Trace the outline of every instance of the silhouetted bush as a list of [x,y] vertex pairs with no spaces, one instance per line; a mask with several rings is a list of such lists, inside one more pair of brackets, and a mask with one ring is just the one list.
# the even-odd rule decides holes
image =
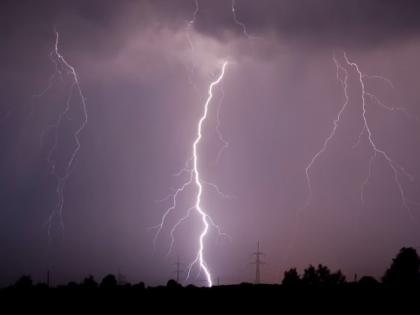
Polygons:
[[360,288],[365,289],[369,289],[369,290],[378,288],[380,285],[379,281],[378,281],[374,278],[370,276],[364,276],[357,283]]
[[29,289],[33,287],[33,283],[32,279],[30,275],[23,275],[18,279],[14,285],[15,288],[20,289]]
[[49,286],[45,283],[36,283],[38,284],[34,285],[34,289],[41,291],[45,291],[49,289]]
[[309,287],[314,287],[318,285],[319,285],[319,280],[318,275],[314,266],[310,265],[309,267],[304,270],[304,273],[302,277],[302,282],[304,286]]
[[105,276],[102,281],[100,285],[101,290],[102,289],[106,289],[108,290],[117,288],[117,281],[115,276],[111,274]]
[[346,281],[345,277],[339,269],[336,273],[332,273],[327,266],[321,264],[316,268],[311,265],[306,269],[304,271],[302,278],[302,285],[306,287],[313,288],[318,288],[322,287],[326,288],[343,285]]
[[284,272],[284,277],[282,283],[282,285],[286,288],[290,288],[294,289],[300,287],[302,282],[300,277],[296,269],[297,268],[292,268],[289,270]]
[[132,288],[138,290],[145,290],[145,284],[143,282],[139,282],[139,283],[133,285]]
[[66,288],[71,290],[75,290],[79,288],[79,286],[76,282],[73,281],[69,282],[66,286]]
[[98,284],[92,275],[90,275],[84,279],[81,285],[83,289],[91,289],[89,290],[96,289],[98,286]]
[[170,279],[167,283],[167,288],[182,288],[182,285],[175,281],[176,280]]
[[385,285],[391,287],[407,288],[411,288],[419,285],[419,277],[420,259],[415,249],[413,248],[407,248],[403,247],[398,254],[394,259],[389,269],[385,273],[382,280]]
[[342,285],[346,283],[346,277],[342,274],[341,270],[339,270],[334,273],[330,275],[330,285],[337,286]]

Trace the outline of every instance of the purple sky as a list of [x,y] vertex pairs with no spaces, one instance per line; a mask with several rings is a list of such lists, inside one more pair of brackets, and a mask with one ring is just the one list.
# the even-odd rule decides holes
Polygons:
[[[176,255],[186,264],[194,260],[201,223],[196,215],[179,227],[172,253],[167,257],[171,228],[194,201],[194,190],[187,191],[165,225],[153,251],[153,226],[158,224],[169,202],[155,202],[171,193],[186,177],[173,177],[190,156],[197,126],[210,82],[216,78],[224,59],[230,62],[223,81],[224,97],[220,113],[220,129],[229,145],[216,164],[216,157],[222,145],[216,136],[217,112],[222,90],[218,87],[203,129],[204,136],[199,147],[201,175],[234,198],[224,199],[206,186],[202,205],[231,240],[219,236],[212,228],[206,242],[205,257],[212,274],[224,284],[253,280],[252,254],[258,239],[265,254],[262,281],[280,282],[284,270],[294,266],[301,270],[309,264],[325,264],[334,270],[340,268],[351,280],[354,274],[381,276],[401,246],[420,247],[420,197],[420,112],[418,92],[420,41],[419,1],[380,0],[363,1],[309,0],[236,0],[237,18],[247,26],[248,39],[233,18],[230,0],[201,0],[196,20],[189,32],[193,50],[188,41],[187,26],[195,9],[194,0],[110,0],[44,1],[4,0],[0,7],[0,286],[12,282],[22,273],[31,273],[36,280],[43,280],[49,268],[55,283],[120,272],[133,282],[142,280],[149,284],[165,283],[173,274]],[[76,69],[87,101],[88,123],[80,135],[81,148],[64,190],[63,231],[56,221],[49,239],[46,221],[57,203],[56,182],[46,161],[55,137],[48,129],[65,107],[71,79],[66,73],[41,97],[33,97],[46,88],[54,67],[49,58],[55,39],[54,29],[60,33],[59,51]],[[363,127],[361,87],[356,69],[345,63],[344,50],[366,75],[384,76],[393,83],[374,77],[364,77],[367,91],[376,95],[388,107],[403,107],[407,111],[387,110],[367,97],[366,116],[376,145],[413,176],[413,180],[399,173],[398,177],[411,211],[406,210],[390,164],[379,154],[374,161],[362,204],[361,186],[368,174],[372,150],[365,130],[358,146],[354,146]],[[58,172],[62,172],[76,145],[72,136],[82,120],[80,100],[74,95],[70,111],[59,128],[57,149],[54,154]],[[345,100],[344,89],[337,78],[333,52],[348,74],[348,103],[328,148],[316,161],[310,171],[313,192],[310,204],[304,207],[309,195],[305,169],[333,128],[333,122]],[[191,281],[199,284],[195,269]]]

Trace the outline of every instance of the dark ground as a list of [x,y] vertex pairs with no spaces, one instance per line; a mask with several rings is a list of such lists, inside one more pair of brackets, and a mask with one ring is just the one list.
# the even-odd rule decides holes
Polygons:
[[99,312],[126,313],[151,313],[167,311],[180,312],[192,310],[196,313],[220,312],[231,311],[235,313],[252,311],[290,314],[302,312],[332,312],[339,314],[350,312],[358,314],[368,312],[372,314],[385,313],[397,314],[420,313],[420,259],[414,248],[402,248],[380,281],[367,276],[349,283],[340,271],[332,272],[325,265],[309,266],[301,275],[293,268],[285,272],[282,283],[273,285],[244,283],[236,285],[213,286],[212,288],[189,286],[184,287],[173,280],[169,280],[166,286],[148,287],[143,283],[133,284],[119,282],[114,275],[106,275],[99,284],[91,275],[79,283],[71,282],[66,285],[51,287],[43,283],[33,284],[31,277],[27,275],[22,276],[15,284],[0,290],[0,310],[8,310],[3,314],[18,313],[28,310],[32,313],[36,312],[73,313]]

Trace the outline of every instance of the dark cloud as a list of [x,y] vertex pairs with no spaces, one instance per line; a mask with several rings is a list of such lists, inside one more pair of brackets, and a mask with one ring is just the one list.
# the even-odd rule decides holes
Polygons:
[[[314,46],[368,47],[420,36],[420,23],[418,16],[420,4],[417,0],[398,1],[392,0],[373,0],[369,1],[359,0],[348,1],[343,0],[236,0],[237,16],[246,26],[251,35],[264,37],[266,33],[276,34],[279,41],[287,41],[291,43],[303,43]],[[12,37],[18,24],[21,27],[42,26],[45,32],[54,27],[60,27],[71,21],[79,25],[73,25],[73,31],[78,33],[81,38],[85,37],[94,45],[111,37],[123,39],[128,29],[143,27],[152,23],[157,27],[184,28],[192,16],[195,7],[194,0],[180,0],[176,1],[164,0],[144,0],[140,1],[126,0],[119,1],[113,0],[100,1],[96,0],[81,1],[47,0],[38,2],[26,0],[16,2],[8,0],[1,3],[2,21],[1,32],[3,39]],[[200,10],[195,26],[197,30],[207,35],[226,40],[234,34],[242,36],[242,29],[232,19],[231,1],[227,0],[204,1],[199,1]],[[92,37],[97,39],[92,42]]]
[[[294,42],[303,42],[308,45],[367,46],[371,46],[397,40],[420,36],[420,21],[417,16],[420,11],[420,2],[413,0],[404,1],[386,0],[374,0],[370,1],[358,0],[351,1],[343,0],[262,0],[257,1],[249,0],[236,0],[238,19],[245,23],[249,33],[258,36],[263,36],[267,32],[273,32],[282,40]],[[200,18],[197,23],[199,29],[207,34],[215,36],[222,36],[227,29],[240,35],[242,29],[232,21],[230,7],[230,1],[202,1]]]

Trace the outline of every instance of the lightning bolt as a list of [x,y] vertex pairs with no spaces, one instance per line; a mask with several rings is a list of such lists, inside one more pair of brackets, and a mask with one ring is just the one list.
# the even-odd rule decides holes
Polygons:
[[[345,100],[338,113],[336,117],[333,121],[333,126],[330,133],[324,141],[322,146],[318,152],[316,152],[305,169],[306,178],[307,186],[309,191],[307,200],[305,205],[305,209],[310,204],[313,196],[311,179],[310,174],[311,169],[320,156],[326,151],[330,142],[334,138],[337,129],[339,125],[340,120],[349,102],[348,91],[348,71],[343,67],[339,63],[336,58],[334,53],[333,60],[336,67],[336,77],[340,82],[343,87],[344,92]],[[340,72],[344,73],[344,78],[340,78]]]
[[[156,247],[156,243],[159,236],[169,215],[173,211],[177,208],[177,204],[178,196],[183,192],[192,184],[193,180],[193,175],[194,175],[192,170],[188,170],[189,175],[189,179],[185,182],[179,187],[176,190],[173,194],[161,200],[171,199],[171,207],[167,208],[163,215],[159,224],[155,226],[151,228],[157,230],[154,236],[153,240],[153,244],[154,248]],[[169,255],[170,252],[172,248],[173,247],[170,247],[169,251],[167,255]],[[170,232],[172,237],[175,230]],[[172,246],[173,245],[173,241],[171,241],[171,245]],[[181,221],[185,221],[187,219],[185,219]],[[180,223],[176,225],[178,226]]]
[[[187,40],[190,47],[192,60],[194,57],[195,53],[195,49],[193,41],[191,32],[194,27],[195,22],[200,9],[198,0],[194,0],[194,3],[195,7],[191,18],[187,23],[185,30]],[[197,91],[198,89],[193,80],[195,69],[195,65],[194,62],[191,66],[185,65],[187,73],[187,77],[190,85]]]
[[[229,143],[225,138],[221,130],[221,120],[220,116],[221,110],[223,104],[224,96],[223,85],[221,88],[221,95],[219,103],[217,110],[216,119],[216,133],[220,142],[223,144],[219,151],[216,157],[216,163],[217,165],[224,151],[229,147]],[[191,54],[193,57],[195,53],[195,49],[191,33],[194,27],[199,11],[200,11],[199,0],[194,0],[194,10],[191,19],[187,21],[187,25],[185,30],[188,43],[190,47]],[[186,69],[189,83],[197,92],[198,89],[193,79],[195,70],[195,66],[193,63],[192,66],[186,66]],[[179,173],[184,173],[190,171],[186,166],[185,168],[181,169]],[[232,2],[232,11],[235,7],[235,2]],[[186,163],[187,166],[190,161],[189,159]]]
[[239,26],[240,26],[245,37],[247,37],[249,40],[250,36],[249,33],[247,31],[246,25],[238,19],[236,12],[237,12],[236,4],[236,0],[232,0],[231,2],[231,6],[232,16],[235,23]]
[[203,189],[199,171],[198,162],[198,144],[200,143],[202,136],[202,126],[207,117],[209,105],[213,97],[213,91],[214,87],[220,83],[224,76],[226,67],[228,63],[226,60],[223,64],[221,72],[218,78],[210,84],[208,92],[208,97],[206,102],[205,102],[203,114],[199,121],[197,131],[197,136],[193,144],[193,170],[195,183],[198,188],[198,191],[196,197],[195,208],[199,214],[201,216],[204,228],[199,238],[199,250],[196,258],[191,264],[188,272],[188,276],[189,276],[191,269],[194,264],[198,262],[202,271],[204,272],[207,280],[208,286],[211,287],[212,285],[212,280],[210,272],[204,259],[204,240],[207,234],[209,226],[208,220],[208,216],[205,211],[202,207],[201,202],[201,198]]
[[394,110],[397,108],[385,106],[374,94],[367,92],[366,85],[364,79],[365,75],[361,71],[357,63],[350,61],[346,53],[344,51],[344,58],[348,66],[351,66],[357,72],[361,89],[362,111],[363,129],[359,136],[360,137],[366,131],[367,135],[367,139],[372,151],[372,155],[369,162],[368,174],[361,187],[361,199],[364,203],[364,193],[366,185],[368,184],[372,173],[372,166],[375,159],[378,155],[383,157],[392,171],[394,177],[394,181],[399,192],[403,208],[407,210],[411,218],[414,218],[409,205],[410,201],[407,199],[405,191],[399,177],[403,175],[413,180],[413,176],[406,171],[401,165],[391,158],[388,153],[377,145],[374,139],[373,133],[368,122],[367,115],[367,99],[368,97],[372,99],[381,106],[389,110]]
[[190,32],[194,25],[198,14],[200,9],[198,0],[194,0],[195,9],[194,9],[191,20],[188,21],[187,24],[186,30],[187,38],[189,44],[192,51],[194,51],[194,46],[192,41]]
[[207,185],[215,189],[220,194],[226,197],[229,197],[221,192],[217,185],[204,180],[200,174],[199,161],[199,154],[198,147],[201,142],[203,135],[203,125],[208,116],[209,108],[214,96],[214,89],[223,80],[228,62],[224,61],[218,76],[214,81],[210,83],[208,90],[208,96],[204,105],[203,113],[198,122],[196,136],[192,144],[192,158],[187,161],[184,168],[174,175],[178,176],[184,173],[188,173],[188,179],[180,186],[175,191],[175,192],[164,199],[171,199],[171,205],[164,213],[159,224],[151,228],[156,228],[156,232],[153,241],[155,247],[157,240],[161,232],[169,215],[177,208],[177,199],[186,189],[192,185],[196,186],[196,192],[194,205],[187,210],[186,214],[173,225],[170,232],[171,242],[167,255],[169,255],[175,242],[174,234],[177,228],[195,212],[201,219],[203,227],[198,239],[198,250],[195,258],[189,266],[188,270],[187,279],[189,278],[192,269],[197,263],[201,271],[205,274],[207,285],[212,287],[212,277],[210,271],[204,258],[205,244],[205,239],[208,234],[210,226],[214,226],[219,235],[230,237],[226,234],[221,232],[220,228],[208,214],[202,205],[203,186]]
[[[52,88],[57,77],[63,78],[63,72],[71,77],[72,82],[70,86],[64,108],[59,114],[55,122],[44,131],[43,136],[51,131],[54,133],[53,143],[48,153],[47,161],[52,174],[57,180],[56,192],[58,200],[56,206],[51,212],[47,220],[49,238],[51,239],[51,233],[54,222],[58,219],[61,229],[64,229],[63,213],[64,203],[64,191],[67,181],[71,174],[76,159],[81,147],[80,139],[80,135],[87,123],[88,119],[86,100],[80,85],[79,78],[75,68],[66,60],[59,50],[59,34],[56,30],[55,35],[55,44],[53,50],[49,53],[49,58],[54,67],[54,72],[49,78],[47,87],[43,91],[33,96],[42,97]],[[70,111],[74,93],[78,94],[81,104],[82,118],[79,127],[73,132],[73,138],[75,142],[75,146],[66,163],[62,174],[59,173],[56,167],[56,162],[54,155],[57,149],[58,141],[58,131],[64,119]]]
[[219,105],[217,109],[216,118],[217,121],[216,126],[216,133],[220,142],[222,143],[222,145],[216,157],[216,164],[218,163],[224,151],[229,148],[229,143],[225,138],[221,130],[221,110],[223,103],[225,93],[224,92],[223,85],[221,85],[221,96],[219,101]]
[[[371,158],[369,158],[367,175],[361,185],[360,196],[363,205],[365,202],[365,191],[372,175],[372,170],[375,159],[379,156],[383,157],[393,173],[393,178],[401,199],[402,207],[406,209],[411,217],[413,217],[409,204],[418,204],[408,199],[400,178],[404,176],[414,181],[414,177],[401,165],[391,158],[390,154],[383,149],[379,147],[375,141],[375,137],[371,128],[367,115],[368,105],[372,103],[377,105],[389,111],[400,111],[408,114],[405,108],[390,106],[384,103],[374,94],[367,90],[366,79],[378,79],[383,81],[388,84],[391,88],[394,88],[392,81],[381,76],[375,75],[367,75],[362,72],[358,64],[350,60],[345,51],[343,55],[346,65],[350,68],[355,70],[361,89],[361,105],[362,109],[361,116],[363,127],[353,148],[357,147],[366,133],[369,146],[372,152]],[[331,131],[324,141],[322,147],[314,155],[305,169],[307,188],[308,186],[308,195],[305,207],[309,206],[312,198],[312,186],[310,173],[313,166],[327,149],[330,142],[335,136],[340,120],[346,109],[349,103],[348,84],[349,72],[336,58],[334,53],[333,58],[337,71],[337,80],[339,80],[343,88],[345,100],[333,122],[333,126]]]

